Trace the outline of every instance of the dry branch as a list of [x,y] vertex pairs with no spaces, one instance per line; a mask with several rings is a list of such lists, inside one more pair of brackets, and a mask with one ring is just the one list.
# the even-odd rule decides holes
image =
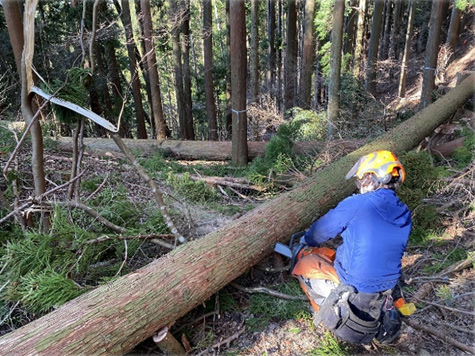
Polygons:
[[308,300],[308,298],[302,295],[297,296],[284,294],[264,287],[246,287],[242,286],[235,282],[232,282],[231,285],[232,286],[237,289],[243,291],[247,293],[254,294],[256,293],[267,294],[278,298],[290,300]]
[[455,346],[461,350],[468,352],[475,355],[475,348],[464,344],[448,336],[448,332],[440,332],[436,330],[436,328],[425,326],[418,323],[408,318],[404,318],[403,321],[408,325],[415,329],[423,331],[434,336],[439,339],[447,342]]

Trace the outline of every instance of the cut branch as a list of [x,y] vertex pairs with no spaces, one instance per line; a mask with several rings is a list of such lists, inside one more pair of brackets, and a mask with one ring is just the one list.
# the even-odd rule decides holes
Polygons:
[[439,339],[447,342],[455,346],[461,350],[468,352],[475,355],[475,348],[464,344],[448,336],[448,332],[440,332],[433,328],[422,325],[412,320],[407,318],[403,318],[403,321],[408,325],[415,329],[423,331],[434,336]]
[[237,289],[243,291],[247,293],[254,294],[256,293],[267,294],[278,298],[290,300],[308,300],[308,298],[302,295],[297,296],[293,295],[290,295],[282,293],[263,287],[244,287],[233,281],[230,285]]

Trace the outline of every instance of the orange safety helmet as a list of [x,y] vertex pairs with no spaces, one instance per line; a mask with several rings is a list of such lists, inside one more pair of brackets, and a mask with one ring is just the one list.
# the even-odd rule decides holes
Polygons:
[[365,174],[372,173],[375,180],[380,183],[386,184],[390,182],[393,177],[399,177],[399,181],[400,183],[404,182],[406,173],[402,165],[397,158],[392,152],[385,150],[380,150],[361,157],[344,178],[349,179],[354,176],[361,180]]

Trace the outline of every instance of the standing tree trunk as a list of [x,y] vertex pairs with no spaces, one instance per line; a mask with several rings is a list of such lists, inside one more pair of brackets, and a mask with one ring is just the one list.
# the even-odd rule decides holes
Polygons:
[[433,1],[431,11],[429,35],[426,48],[425,57],[425,64],[423,74],[423,79],[421,97],[420,106],[423,108],[432,103],[432,93],[435,87],[435,78],[437,71],[437,63],[440,41],[440,35],[443,11],[444,9],[444,1]]
[[215,103],[213,79],[213,72],[212,31],[212,4],[211,0],[203,0],[203,45],[204,67],[204,79],[206,102],[206,110],[208,118],[208,139],[214,141],[218,140],[217,127],[216,105]]
[[277,31],[276,32],[276,88],[276,99],[278,110],[282,111],[284,107],[283,102],[283,92],[282,90],[283,86],[282,69],[283,63],[283,53],[282,49],[283,43],[283,1],[278,1]]
[[[351,0],[349,5],[350,9],[350,13],[348,15],[346,19],[345,32],[348,35],[345,39],[344,44],[343,53],[353,55],[356,31],[356,21],[357,17],[356,12],[356,7],[358,4],[358,0]],[[352,61],[348,61],[348,69]]]
[[259,0],[251,0],[251,36],[250,71],[250,102],[252,103],[256,101],[258,96],[259,80],[259,35],[258,31],[259,25],[259,14],[258,10],[259,6]]
[[297,81],[297,65],[296,67],[298,45],[297,40],[297,25],[296,4],[296,0],[288,0],[287,26],[286,52],[284,74],[284,112],[294,107],[295,92]]
[[384,12],[384,22],[382,38],[379,55],[380,60],[384,60],[388,58],[388,49],[390,34],[391,25],[392,4],[392,0],[385,0],[386,4]]
[[345,0],[335,0],[333,12],[333,20],[331,44],[330,67],[329,82],[328,89],[329,93],[328,110],[328,118],[329,124],[328,126],[329,138],[332,138],[332,127],[337,120],[338,120],[340,107],[340,96],[339,92],[340,88],[341,58],[343,33],[343,28],[345,5]]
[[[471,76],[432,105],[379,138],[322,169],[296,188],[264,204],[228,225],[202,238],[180,246],[165,256],[144,267],[97,288],[65,304],[54,311],[0,338],[0,355],[39,355],[90,354],[101,355],[124,354],[160,329],[184,315],[235,279],[271,252],[277,241],[285,242],[291,234],[307,228],[312,222],[354,191],[354,183],[343,178],[360,156],[378,150],[387,149],[399,154],[413,148],[449,117],[475,93],[475,74]],[[285,205],[285,215],[281,212]]]
[[[32,98],[30,95],[30,89],[33,84],[33,74],[31,68],[34,52],[34,16],[38,0],[27,1],[25,8],[25,33],[20,13],[20,9],[17,1],[5,1],[2,3],[7,25],[8,31],[21,84],[21,110],[23,118],[27,124],[30,124],[35,114],[32,105]],[[32,144],[32,154],[31,163],[34,182],[35,195],[38,196],[45,192],[46,184],[44,170],[43,143],[43,138],[40,124],[37,117],[30,128]],[[29,17],[27,12],[31,12]]]
[[190,45],[191,41],[190,26],[190,0],[186,0],[184,4],[185,8],[182,26],[183,30],[182,48],[183,58],[183,66],[182,68],[183,72],[184,94],[185,122],[184,138],[188,140],[194,140],[195,138],[192,107],[192,91],[191,86],[190,63]]
[[122,0],[122,6],[121,17],[125,31],[126,37],[126,44],[129,60],[129,65],[131,77],[133,98],[136,111],[137,127],[137,134],[138,138],[147,138],[147,134],[145,124],[145,113],[143,107],[139,76],[138,74],[137,61],[135,50],[135,41],[133,35],[130,13],[129,0]]
[[363,40],[365,19],[366,5],[366,0],[360,0],[359,2],[356,39],[354,59],[353,68],[353,74],[357,79],[360,75],[361,65],[363,54]]
[[267,60],[267,70],[266,75],[267,89],[272,96],[274,94],[275,84],[276,58],[275,40],[276,24],[276,0],[267,0],[267,35],[269,43],[268,47]]
[[170,3],[170,15],[172,42],[174,63],[175,83],[176,102],[178,115],[179,129],[179,139],[185,139],[185,127],[186,123],[185,112],[183,81],[181,57],[182,57],[180,42],[180,31],[182,18],[181,7],[179,4],[178,0],[172,0]]
[[300,108],[309,109],[311,105],[311,100],[312,78],[314,62],[314,28],[315,6],[315,0],[305,0],[305,17],[303,46],[302,67],[302,73],[300,95]]
[[365,86],[367,91],[372,94],[375,94],[376,90],[377,64],[379,41],[381,32],[384,4],[384,0],[375,0],[375,4],[374,6],[370,40],[367,59],[366,77]]
[[23,27],[22,21],[21,14],[18,1],[8,1],[2,1],[3,10],[7,26],[9,36],[17,69],[18,77],[21,78],[21,63],[24,44]]
[[154,42],[153,39],[153,31],[150,4],[149,0],[141,0],[141,6],[143,17],[143,26],[145,46],[146,53],[145,55],[147,62],[152,102],[152,107],[153,119],[155,124],[157,140],[166,140],[166,124],[163,112],[160,86],[160,82],[157,65],[157,61]]
[[408,62],[412,44],[413,29],[415,13],[416,5],[416,0],[411,0],[408,5],[409,9],[409,14],[405,45],[403,57],[401,65],[401,71],[398,92],[399,97],[405,97],[406,89],[406,81]]
[[248,163],[247,134],[246,94],[247,56],[246,43],[245,8],[244,1],[240,0],[230,0],[230,14],[232,14],[230,24],[230,44],[232,56],[231,65],[232,103],[232,163],[239,166],[244,166]]
[[401,21],[401,15],[403,7],[403,1],[395,1],[394,7],[393,27],[391,33],[389,53],[389,58],[394,59],[398,59],[399,50],[398,49],[399,36]]
[[447,45],[449,50],[455,51],[457,45],[459,34],[462,11],[460,8],[457,0],[453,0],[453,6],[451,15],[449,28],[447,36]]

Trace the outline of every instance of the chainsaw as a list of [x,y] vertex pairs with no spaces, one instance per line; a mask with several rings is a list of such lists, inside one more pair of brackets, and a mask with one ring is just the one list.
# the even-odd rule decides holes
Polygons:
[[274,251],[290,259],[291,261],[290,272],[292,272],[296,262],[297,256],[301,249],[307,245],[300,243],[301,237],[305,235],[305,231],[301,231],[292,235],[288,245],[278,242],[277,242],[275,246]]

